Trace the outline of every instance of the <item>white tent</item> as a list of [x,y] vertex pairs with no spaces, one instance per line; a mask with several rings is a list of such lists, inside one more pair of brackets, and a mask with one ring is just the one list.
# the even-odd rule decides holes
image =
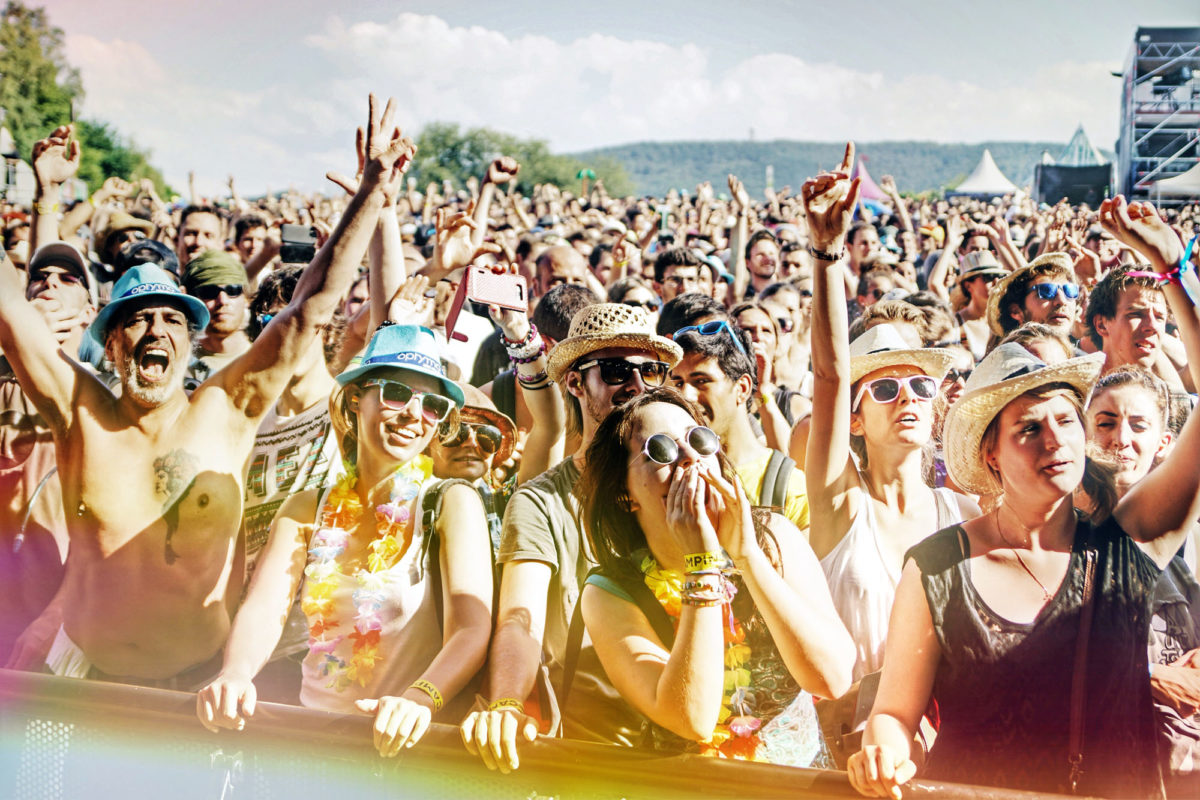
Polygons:
[[965,195],[976,197],[985,197],[989,198],[1018,193],[1019,189],[999,170],[989,150],[985,149],[978,163],[974,169],[962,183],[954,189],[946,193],[948,197]]
[[1094,166],[1107,164],[1108,161],[1091,142],[1084,130],[1081,123],[1077,128],[1072,138],[1062,153],[1058,158],[1056,163],[1061,166]]
[[1198,162],[1187,171],[1172,177],[1156,181],[1153,185],[1153,192],[1154,196],[1187,197],[1200,198],[1200,162]]

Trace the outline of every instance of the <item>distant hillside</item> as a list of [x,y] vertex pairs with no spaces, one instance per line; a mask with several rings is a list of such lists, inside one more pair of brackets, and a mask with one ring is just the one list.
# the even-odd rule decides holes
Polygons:
[[[639,195],[662,195],[671,187],[692,189],[703,180],[711,181],[716,192],[727,191],[726,175],[731,172],[739,176],[753,195],[760,196],[765,186],[765,168],[772,164],[776,189],[789,184],[795,192],[806,178],[841,161],[844,144],[778,140],[765,142],[735,141],[672,142],[642,142],[571,154],[585,163],[598,156],[609,156],[623,164]],[[888,173],[894,177],[901,192],[938,190],[961,181],[973,169],[985,148],[990,149],[1000,169],[1018,186],[1031,183],[1034,166],[1044,150],[1056,158],[1067,142],[988,142],[973,144],[947,144],[913,141],[857,143],[857,152],[866,158],[866,167],[875,180]]]

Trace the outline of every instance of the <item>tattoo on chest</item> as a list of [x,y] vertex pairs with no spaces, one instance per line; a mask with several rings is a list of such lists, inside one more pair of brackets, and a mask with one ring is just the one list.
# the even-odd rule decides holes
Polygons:
[[154,464],[154,491],[162,504],[164,520],[167,526],[164,555],[166,563],[171,566],[179,556],[172,547],[172,538],[179,525],[180,507],[193,487],[198,471],[199,459],[193,454],[182,449],[175,449],[155,459]]

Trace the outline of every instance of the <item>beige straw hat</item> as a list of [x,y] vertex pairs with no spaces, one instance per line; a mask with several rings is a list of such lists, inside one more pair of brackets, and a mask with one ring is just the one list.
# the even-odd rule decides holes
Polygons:
[[948,413],[943,436],[947,471],[956,485],[973,494],[993,494],[1001,491],[1001,486],[984,462],[980,449],[982,437],[994,418],[1011,402],[1027,392],[1047,384],[1064,383],[1074,388],[1086,403],[1106,359],[1101,352],[1067,360],[1054,365],[1047,365],[1019,344],[1007,343],[998,346],[976,366],[965,386],[964,393],[951,407]]
[[568,337],[559,342],[550,352],[547,367],[548,376],[557,383],[573,364],[588,354],[602,349],[622,347],[652,351],[672,369],[682,359],[682,349],[672,341],[655,333],[653,323],[644,309],[617,303],[601,303],[587,306],[579,310],[572,319]]
[[851,383],[856,382],[869,373],[882,368],[894,366],[916,366],[926,374],[939,380],[944,378],[954,361],[954,355],[945,350],[934,348],[911,348],[893,324],[883,323],[872,327],[849,344]]
[[[1002,309],[1009,303],[1015,302],[1019,305],[1023,298],[1005,298],[1013,283],[1026,277],[1037,268],[1047,264],[1064,269],[1068,274],[1074,275],[1073,264],[1069,256],[1061,252],[1051,252],[1039,256],[1025,266],[1008,274],[996,282],[990,289],[986,313],[988,325],[992,333],[999,337],[1007,335],[1012,329],[1005,329],[1002,323]],[[1016,328],[1019,324],[1014,321],[1011,328]]]

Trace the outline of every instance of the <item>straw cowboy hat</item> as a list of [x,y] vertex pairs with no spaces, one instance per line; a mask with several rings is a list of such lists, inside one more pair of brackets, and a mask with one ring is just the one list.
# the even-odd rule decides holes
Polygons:
[[976,367],[966,383],[963,395],[951,407],[948,413],[943,437],[947,470],[956,484],[969,492],[977,494],[993,494],[1001,491],[1001,485],[984,462],[981,451],[981,439],[989,425],[1009,403],[1029,391],[1054,383],[1068,384],[1076,390],[1086,403],[1102,369],[1105,359],[1103,352],[1067,360],[1054,365],[1047,365],[1019,344],[1007,343],[998,346]]
[[1005,329],[1002,315],[1006,313],[1006,308],[1009,303],[1021,304],[1023,298],[1006,298],[1010,288],[1015,282],[1025,279],[1037,268],[1047,265],[1058,267],[1073,276],[1073,263],[1067,254],[1060,252],[1051,252],[1039,256],[1027,265],[1004,276],[991,287],[987,303],[986,316],[990,332],[1001,338],[1019,325],[1014,321],[1011,328]]
[[851,379],[852,383],[859,381],[862,377],[878,369],[895,366],[916,366],[926,374],[939,380],[944,378],[954,361],[954,355],[945,350],[933,348],[910,348],[894,325],[884,323],[872,327],[849,344]]
[[501,433],[501,443],[492,460],[493,465],[503,465],[511,455],[515,447],[516,429],[514,422],[506,415],[498,411],[492,400],[478,388],[463,382],[460,386],[465,396],[465,402],[460,411],[460,421],[464,423],[484,424],[496,427]]
[[546,370],[553,381],[559,381],[572,365],[585,356],[598,350],[621,347],[633,348],[655,352],[658,358],[673,368],[682,358],[682,349],[672,341],[655,333],[653,324],[644,310],[618,303],[601,303],[587,306],[579,310],[572,319],[568,335],[551,350]]

